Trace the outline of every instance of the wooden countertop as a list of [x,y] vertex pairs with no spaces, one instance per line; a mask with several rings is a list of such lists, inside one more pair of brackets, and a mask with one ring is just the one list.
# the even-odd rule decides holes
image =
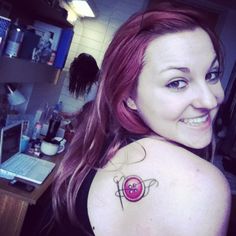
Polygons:
[[30,204],[36,204],[37,201],[40,197],[47,189],[52,183],[54,178],[54,176],[63,157],[65,153],[64,152],[54,157],[45,156],[41,159],[44,159],[56,163],[55,167],[42,184],[38,185],[39,184],[32,184],[36,187],[35,188],[32,192],[27,192],[25,191],[9,185],[9,180],[4,179],[0,179],[0,194],[2,193],[19,199],[27,202]]

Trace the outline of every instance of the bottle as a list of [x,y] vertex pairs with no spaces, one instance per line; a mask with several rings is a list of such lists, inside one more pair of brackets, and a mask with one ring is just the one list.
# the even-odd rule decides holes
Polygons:
[[49,121],[49,125],[45,139],[46,140],[49,142],[55,137],[57,133],[60,126],[62,117],[61,118],[60,112],[62,109],[62,101],[60,101],[60,102],[56,104],[52,113],[51,117]]
[[23,30],[21,28],[18,23],[18,20],[16,20],[16,21],[12,26],[9,32],[8,37],[4,54],[7,56],[12,57],[17,57],[20,47],[21,44],[23,40],[24,34]]
[[54,118],[52,117],[49,121],[49,125],[47,133],[45,139],[46,141],[51,142],[54,137],[55,137],[60,126],[61,120],[56,118]]
[[54,112],[59,113],[62,111],[63,106],[63,102],[61,101],[58,102],[60,103],[55,104],[54,108]]
[[41,123],[40,122],[36,122],[32,135],[32,140],[36,140],[39,139],[42,127]]
[[53,65],[55,59],[56,53],[55,51],[52,51],[50,57],[49,61],[46,63],[49,65]]

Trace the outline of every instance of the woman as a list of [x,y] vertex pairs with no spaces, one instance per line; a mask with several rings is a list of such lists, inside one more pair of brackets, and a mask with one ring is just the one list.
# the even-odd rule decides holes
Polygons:
[[96,94],[98,84],[97,79],[98,81],[98,77],[99,69],[97,64],[96,61],[92,55],[85,53],[81,53],[78,57],[74,59],[70,66],[69,73],[69,90],[72,95],[73,95],[77,98],[80,96],[84,97],[86,103],[93,100]]
[[69,91],[74,97],[78,98],[79,96],[84,98],[84,106],[80,110],[70,113],[66,112],[62,112],[61,115],[66,119],[70,119],[70,127],[72,130],[77,127],[78,123],[78,119],[82,119],[80,113],[87,108],[94,99],[96,95],[98,86],[99,68],[95,59],[92,55],[85,53],[80,53],[72,62],[70,66],[69,73]]
[[[200,150],[210,145],[212,138],[212,125],[219,106],[223,102],[224,95],[220,80],[223,67],[223,60],[219,42],[214,33],[203,23],[203,19],[193,10],[162,7],[155,10],[135,14],[117,31],[106,53],[101,67],[100,84],[96,98],[79,127],[66,155],[61,164],[54,187],[53,206],[59,223],[66,232],[73,231],[79,235],[113,235],[152,235],[209,236],[226,235],[230,206],[230,191],[227,181],[219,170],[201,157],[193,153],[193,150]],[[70,228],[65,219],[69,219],[74,228]]]

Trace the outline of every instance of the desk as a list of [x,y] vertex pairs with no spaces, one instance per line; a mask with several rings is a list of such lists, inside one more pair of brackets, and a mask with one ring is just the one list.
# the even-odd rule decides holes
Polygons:
[[29,205],[38,203],[37,201],[52,183],[54,176],[61,160],[64,154],[64,153],[54,157],[48,157],[42,158],[53,162],[57,164],[54,169],[46,179],[41,185],[37,185],[33,192],[29,193],[9,185],[7,180],[0,179],[0,235],[12,236],[16,236],[20,235],[21,230],[26,214]]

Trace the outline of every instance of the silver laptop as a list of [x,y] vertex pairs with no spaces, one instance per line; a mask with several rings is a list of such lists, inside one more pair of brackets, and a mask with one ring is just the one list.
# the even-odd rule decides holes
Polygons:
[[11,125],[1,128],[0,147],[0,170],[8,174],[34,183],[41,184],[55,167],[55,163],[37,158],[20,152],[20,144],[23,126],[23,122],[18,122]]

